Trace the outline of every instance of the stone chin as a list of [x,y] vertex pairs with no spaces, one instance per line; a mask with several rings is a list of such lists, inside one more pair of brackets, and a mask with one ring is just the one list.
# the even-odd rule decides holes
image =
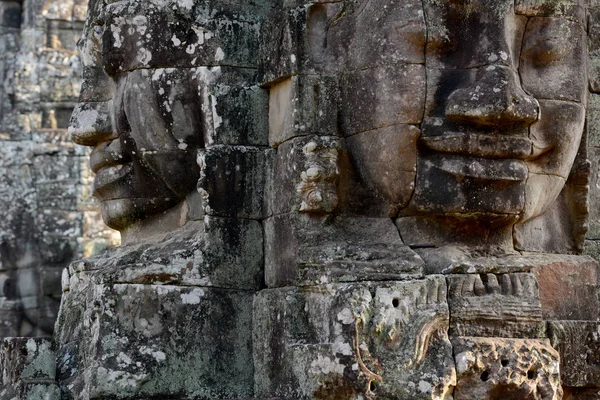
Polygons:
[[180,199],[174,198],[129,198],[106,200],[100,201],[100,207],[103,220],[109,227],[121,231],[123,231],[142,221],[167,211],[180,203]]
[[429,216],[437,216],[452,215],[467,219],[472,218],[480,219],[486,215],[494,219],[502,218],[513,222],[525,207],[526,197],[527,167],[523,161],[512,159],[488,159],[447,154],[430,154],[420,155],[418,160],[417,175],[415,190],[406,214]]

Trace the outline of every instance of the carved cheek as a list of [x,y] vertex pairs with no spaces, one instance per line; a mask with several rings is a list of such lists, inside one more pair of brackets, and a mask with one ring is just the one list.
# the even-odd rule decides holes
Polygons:
[[579,146],[582,134],[585,117],[584,101],[587,93],[587,77],[585,63],[584,29],[577,23],[559,18],[531,18],[526,29],[520,65],[520,72],[523,88],[538,99],[541,109],[540,120],[530,127],[530,136],[534,145],[533,158],[527,163],[531,172],[539,174],[551,174],[567,178]]
[[[198,173],[195,163],[195,153],[202,134],[200,125],[197,120],[192,118],[192,114],[197,113],[192,104],[183,104],[188,100],[182,97],[183,88],[188,86],[188,69],[157,69],[155,70],[137,70],[129,73],[125,109],[131,129],[129,133],[135,144],[133,157],[142,160],[145,167],[164,182],[170,189],[182,197],[193,189],[197,181]],[[186,175],[180,172],[187,171]]]
[[[139,151],[163,151],[177,148],[177,143],[170,132],[171,128],[167,123],[172,110],[171,105],[167,96],[160,95],[165,91],[162,84],[163,74],[158,73],[165,70],[156,70],[152,72],[148,70],[136,70],[128,73],[128,86],[125,90],[125,111],[131,126],[131,134]],[[163,80],[172,82],[180,76],[174,76]],[[157,80],[153,80],[157,76]]]
[[520,72],[523,88],[538,99],[541,111],[540,120],[530,127],[530,138],[533,143],[533,155],[527,162],[529,177],[526,188],[526,202],[523,221],[541,214],[554,202],[561,191],[568,177],[580,144],[585,122],[585,108],[583,104],[587,93],[587,75],[585,65],[585,35],[582,27],[577,23],[561,18],[535,18],[530,19],[526,28],[520,65]]
[[342,78],[341,92],[343,108],[341,115],[342,133],[348,137],[346,141],[352,161],[362,181],[369,187],[377,191],[395,206],[402,208],[406,206],[414,188],[416,164],[416,141],[421,131],[415,126],[421,122],[425,103],[425,68],[421,65],[390,66],[349,73]]
[[377,191],[399,208],[406,207],[414,189],[417,156],[416,143],[421,131],[413,125],[395,125],[357,134],[346,139],[351,158],[363,182]]

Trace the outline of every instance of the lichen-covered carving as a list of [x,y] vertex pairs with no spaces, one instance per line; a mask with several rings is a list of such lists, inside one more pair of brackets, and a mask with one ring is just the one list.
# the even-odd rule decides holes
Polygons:
[[[72,118],[71,133],[78,143],[93,147],[91,165],[96,174],[94,189],[107,223],[123,232],[127,247],[72,265],[64,276],[65,293],[59,328],[59,381],[64,392],[100,397],[347,399],[488,399],[505,398],[561,400],[561,368],[579,364],[562,362],[546,335],[559,325],[553,317],[597,319],[598,299],[582,302],[582,310],[568,315],[548,292],[595,291],[580,281],[597,277],[597,264],[588,265],[589,259],[530,254],[579,252],[585,226],[588,167],[584,132],[588,91],[586,58],[588,24],[584,0],[476,0],[464,2],[450,0],[228,1],[151,0],[111,1],[92,1],[82,44],[85,81],[79,105]],[[551,265],[557,259],[569,276],[556,284]],[[579,388],[594,382],[563,371]],[[572,308],[578,297],[562,301]],[[570,347],[553,337],[555,346]]]
[[[413,238],[414,228],[406,233],[412,242],[462,244],[500,254],[517,250],[565,253],[581,251],[585,223],[585,151],[579,151],[584,126],[587,91],[585,3],[579,0],[568,1],[559,7],[541,0],[516,2],[509,0],[460,4],[449,1],[412,1],[365,0],[301,5],[295,4],[276,6],[264,26],[261,53],[263,78],[270,91],[270,144],[279,148],[287,142],[305,134],[331,135],[333,130],[315,132],[314,106],[321,103],[306,95],[307,90],[321,82],[338,82],[336,135],[344,137],[338,211],[375,217],[410,216],[431,227]],[[561,234],[551,240],[538,232],[553,229]],[[324,103],[324,115],[332,115],[330,103]]]
[[338,156],[339,152],[339,142],[335,140],[321,139],[314,138],[314,139],[305,144],[302,150],[305,158],[304,163],[304,168],[300,175],[300,181],[296,186],[296,190],[300,197],[300,204],[299,211],[308,213],[313,212],[332,212],[336,207],[338,202],[337,191],[337,182],[339,178]]
[[450,345],[447,335],[448,318],[445,281],[440,277],[431,277],[422,281],[355,284],[338,284],[330,286],[312,286],[299,289],[266,290],[258,295],[255,304],[254,347],[257,378],[257,396],[263,398],[274,396],[292,399],[378,399],[450,399],[455,380],[455,374]]
[[[256,63],[257,30],[260,7],[219,5],[198,7],[191,2],[171,1],[159,4],[133,1],[104,4],[99,1],[88,19],[81,44],[85,76],[80,102],[71,120],[70,131],[74,142],[93,147],[90,165],[95,174],[94,195],[100,202],[103,217],[108,225],[123,232],[125,242],[158,230],[167,231],[179,227],[200,216],[189,211],[203,207],[196,190],[201,171],[196,161],[198,149],[223,145],[230,146],[225,151],[233,150],[234,145],[266,145],[266,119],[252,114],[253,110],[264,114],[267,99],[252,82],[252,69]],[[211,194],[217,203],[226,203],[236,183],[225,185],[227,196],[219,190]],[[220,18],[206,18],[212,11],[226,13]],[[220,170],[215,172],[236,180],[229,170]],[[261,187],[254,189],[257,197],[262,196]],[[252,192],[254,188],[250,185],[240,191]],[[247,168],[233,165],[234,171]],[[215,205],[205,204],[212,209],[218,209]],[[261,170],[257,175],[267,175]]]

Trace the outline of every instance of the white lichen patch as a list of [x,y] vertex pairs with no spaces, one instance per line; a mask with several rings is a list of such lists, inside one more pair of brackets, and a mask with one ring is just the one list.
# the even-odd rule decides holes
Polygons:
[[194,2],[193,0],[179,0],[178,5],[179,3],[179,6],[185,9],[190,10],[192,9]]
[[26,344],[27,352],[28,350],[28,355],[33,355],[37,350],[37,345],[35,340],[33,339],[29,339]]
[[455,358],[456,369],[457,373],[461,374],[465,372],[471,366],[475,359],[471,352],[460,352],[462,353],[456,355]]
[[337,319],[342,322],[342,323],[347,325],[348,324],[354,323],[355,319],[352,311],[348,308],[345,308],[337,314]]
[[329,357],[318,355],[317,359],[312,361],[310,368],[310,372],[314,374],[338,374],[342,375],[344,371],[345,366],[336,358],[332,360]]
[[225,54],[221,47],[218,47],[215,53],[215,58],[214,56],[215,62],[219,62],[223,60],[225,58]]
[[197,288],[188,293],[182,293],[181,295],[181,299],[183,304],[198,304],[200,303],[201,299],[205,294],[204,290],[199,288]]
[[144,346],[143,345],[140,349],[140,354],[149,355],[153,357],[157,362],[162,362],[166,360],[166,355],[163,351],[151,349],[151,348]]
[[114,370],[110,370],[103,367],[99,367],[97,371],[97,376],[98,382],[103,382],[108,385],[116,385],[124,389],[129,388],[133,389],[138,387],[146,378],[146,374],[141,373],[139,374],[134,374],[124,371]]
[[432,390],[432,384],[426,381],[422,380],[420,382],[419,380],[418,388],[421,393],[430,393]]
[[351,356],[353,353],[352,347],[350,343],[349,343],[344,340],[343,336],[339,335],[341,336],[336,337],[335,342],[334,342],[332,347],[333,351],[337,354],[341,354],[347,356]]
[[117,363],[118,363],[119,367],[123,368],[128,366],[132,363],[132,359],[126,354],[122,352],[120,352],[116,359]]

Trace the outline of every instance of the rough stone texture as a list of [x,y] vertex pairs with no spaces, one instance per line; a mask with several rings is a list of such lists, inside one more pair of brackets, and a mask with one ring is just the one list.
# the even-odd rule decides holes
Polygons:
[[58,367],[57,372],[62,390],[75,398],[162,398],[177,395],[186,398],[226,399],[251,397],[253,389],[253,372],[251,350],[252,292],[208,288],[126,284],[97,284],[83,274],[76,283],[71,279],[70,291],[64,295],[63,311],[57,324],[57,340],[60,348],[57,354]]
[[63,275],[63,290],[69,290],[72,280],[77,280],[80,273],[90,273],[99,275],[104,283],[129,283],[151,285],[205,286],[238,289],[257,290],[263,283],[263,232],[258,221],[212,217],[208,216],[199,221],[189,222],[184,228],[167,234],[157,235],[150,240],[117,248],[83,260],[72,263]]
[[272,167],[272,151],[259,148],[240,146],[213,146],[199,151],[198,162],[200,166],[200,178],[197,186],[202,198],[202,205],[206,214],[225,217],[255,219],[263,219],[266,213],[264,202],[266,183],[268,172]]
[[56,381],[56,360],[52,341],[48,338],[7,338],[0,343],[0,369],[2,380],[0,387],[0,399],[52,400],[60,400],[60,391]]
[[595,400],[600,398],[600,389],[595,388],[593,389],[581,389],[565,387],[564,390],[564,395],[563,400]]
[[[590,180],[590,203],[593,204],[600,200],[600,193],[598,189],[600,182],[599,168],[600,162],[600,147],[595,146],[588,149],[590,160],[592,164],[592,174]],[[590,212],[589,229],[586,238],[593,240],[600,240],[600,213],[596,207],[591,207]],[[589,116],[588,120],[590,137],[591,141],[596,140],[595,136],[600,128],[595,122],[591,121]],[[593,95],[592,99],[599,95]]]
[[549,340],[509,339],[464,337],[453,339],[454,356],[456,365],[457,383],[454,393],[454,399],[459,400],[504,398],[509,399],[545,399],[558,400],[562,399],[563,391],[560,385],[559,366],[559,354],[550,345]]
[[256,383],[256,397],[261,398],[279,397],[289,399],[339,399],[379,398],[394,399],[450,399],[455,378],[451,347],[447,336],[448,310],[445,300],[446,285],[442,277],[429,277],[423,281],[402,282],[341,284],[299,288],[268,289],[256,295],[254,307],[254,348]]
[[573,256],[562,260],[558,259],[545,265],[539,265],[532,270],[538,282],[542,312],[545,320],[583,320],[596,321],[600,316],[600,312],[598,296],[598,263],[590,258]]
[[276,84],[269,89],[269,142],[271,146],[276,146],[294,137],[312,134],[333,135],[337,134],[337,98],[338,82],[334,77],[301,75],[292,77]]
[[321,284],[332,282],[379,280],[399,280],[422,277],[423,262],[419,256],[403,243],[390,219],[362,218],[338,218],[318,217],[307,215],[287,214],[270,218],[264,222],[265,234],[265,274],[266,284],[270,287],[293,285],[299,286]]
[[565,386],[572,387],[591,387],[596,388],[600,387],[600,374],[599,359],[597,351],[599,339],[598,335],[599,329],[599,323],[590,321],[551,321],[548,326],[549,336],[553,346],[559,351],[561,359],[561,381]]
[[279,146],[274,161],[270,196],[267,198],[270,215],[277,215],[295,211],[311,213],[321,213],[334,211],[338,205],[338,197],[337,192],[340,173],[338,163],[341,144],[339,138],[326,136],[305,136],[289,140]]
[[588,5],[588,12],[591,16],[588,20],[588,44],[589,52],[588,56],[589,80],[591,92],[596,93],[600,93],[600,14],[600,5],[596,2],[591,2]]
[[0,206],[6,214],[0,223],[0,270],[2,309],[0,337],[51,335],[61,297],[60,282],[61,271],[73,259],[91,255],[118,243],[118,235],[104,226],[99,215],[96,204],[91,197],[91,182],[86,152],[71,143],[66,131],[70,115],[79,93],[81,75],[79,58],[76,52],[76,43],[83,25],[87,4],[81,1],[46,0],[42,1],[0,1],[0,184]]

